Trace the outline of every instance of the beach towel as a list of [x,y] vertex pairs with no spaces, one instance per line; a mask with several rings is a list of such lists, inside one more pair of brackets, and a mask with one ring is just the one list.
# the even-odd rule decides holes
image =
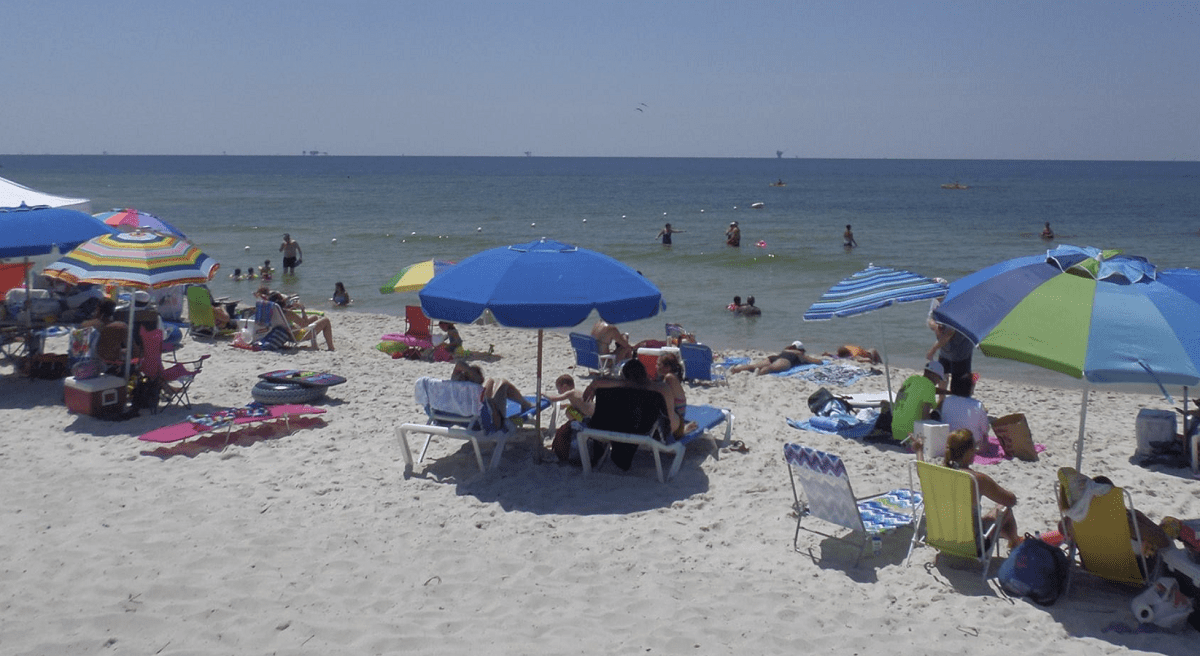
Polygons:
[[[878,375],[877,371],[864,369],[856,365],[843,362],[832,362],[819,365],[815,364],[801,364],[782,372],[774,372],[769,375],[780,377],[800,377],[824,385],[834,385],[845,386],[850,385],[867,376]],[[727,368],[738,365],[751,363],[751,359],[747,357],[727,357],[719,366]]]
[[[997,436],[990,432],[986,441],[979,444],[974,463],[978,465],[990,465],[1012,459],[1012,456],[1006,454]],[[1034,444],[1034,450],[1038,453],[1043,452],[1046,448],[1044,444]]]
[[827,416],[814,416],[807,420],[801,421],[791,418],[786,418],[787,423],[793,428],[827,434],[834,434],[845,438],[858,440],[867,436],[873,430],[879,414],[877,410],[871,409],[865,409],[856,414],[843,414],[837,413]]

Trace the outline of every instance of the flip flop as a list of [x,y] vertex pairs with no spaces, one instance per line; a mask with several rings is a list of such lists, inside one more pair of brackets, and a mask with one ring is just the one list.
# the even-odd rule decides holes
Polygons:
[[749,448],[743,441],[739,440],[734,440],[729,446],[728,448],[730,452],[748,453]]

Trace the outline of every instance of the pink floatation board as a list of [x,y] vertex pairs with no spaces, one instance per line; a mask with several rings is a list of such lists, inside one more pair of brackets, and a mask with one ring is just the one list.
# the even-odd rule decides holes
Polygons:
[[[180,441],[217,429],[199,428],[193,422],[182,422],[160,428],[141,435],[138,440],[160,443],[167,443]],[[270,412],[265,415],[238,418],[233,420],[233,425],[241,425],[274,420],[290,416],[325,413],[326,409],[305,405],[292,404],[268,406]]]

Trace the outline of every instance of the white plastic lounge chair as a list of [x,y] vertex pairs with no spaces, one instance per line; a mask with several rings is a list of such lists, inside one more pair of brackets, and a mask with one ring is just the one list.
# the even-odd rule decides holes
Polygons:
[[[673,440],[667,435],[666,410],[662,395],[655,391],[616,387],[597,389],[596,394],[596,410],[592,417],[576,436],[585,476],[591,473],[592,465],[588,443],[591,439],[605,444],[613,463],[623,470],[629,470],[634,454],[639,447],[649,449],[654,457],[658,480],[664,483],[675,476],[681,467],[686,447],[701,436],[708,438],[718,447],[730,444],[734,417],[730,410],[708,406],[688,406],[685,412],[686,420],[696,422],[697,427],[677,440]],[[723,439],[718,439],[708,432],[723,422],[726,424]],[[673,460],[665,477],[662,464],[662,454],[673,454]]]
[[[856,567],[872,537],[912,524],[915,519],[915,508],[921,504],[921,493],[901,488],[886,493],[860,498],[855,497],[843,462],[838,456],[793,443],[784,443],[784,454],[791,480],[797,519],[793,542],[794,550],[800,551],[798,539],[801,528],[808,531],[852,544],[858,544],[860,548]],[[807,515],[853,530],[851,534],[840,537],[801,525]],[[861,535],[859,540],[849,539],[855,535]],[[801,501],[801,489],[804,497]]]
[[[544,397],[529,411],[521,411],[519,404],[509,401],[504,422],[496,422],[489,405],[482,401],[482,385],[466,381],[447,381],[422,376],[415,384],[415,400],[425,409],[428,419],[427,424],[405,423],[396,429],[407,468],[413,468],[414,462],[408,439],[408,433],[423,433],[428,436],[416,462],[422,462],[434,435],[466,440],[471,443],[480,471],[497,468],[507,441],[516,433],[517,420],[529,417],[550,405]],[[480,442],[491,442],[495,444],[489,465],[485,468]]]

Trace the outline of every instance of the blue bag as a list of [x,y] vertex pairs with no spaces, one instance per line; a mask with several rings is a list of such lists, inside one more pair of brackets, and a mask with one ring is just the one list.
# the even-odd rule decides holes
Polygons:
[[1026,597],[1038,605],[1049,606],[1055,603],[1065,587],[1068,571],[1068,557],[1062,550],[1026,533],[1024,541],[1013,550],[1001,565],[998,571],[998,581],[1001,588],[1009,595],[1015,597]]

